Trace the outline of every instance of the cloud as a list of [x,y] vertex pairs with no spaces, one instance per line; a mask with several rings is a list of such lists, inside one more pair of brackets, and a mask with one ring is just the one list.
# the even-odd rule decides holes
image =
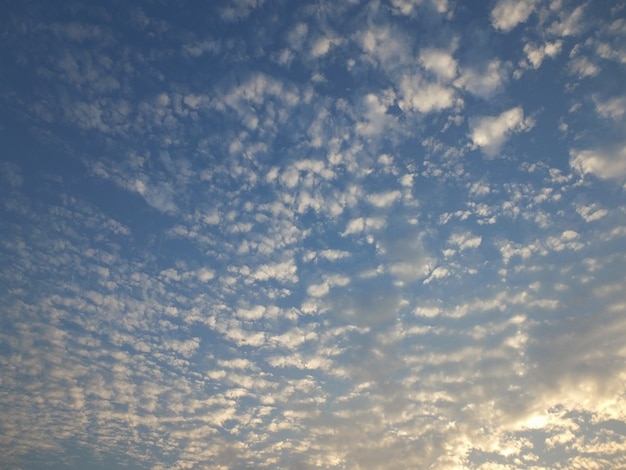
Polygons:
[[482,241],[482,236],[476,236],[470,233],[458,233],[452,235],[449,240],[449,243],[457,247],[461,250],[471,249],[476,248],[480,246]]
[[239,21],[248,17],[256,9],[263,5],[264,0],[229,0],[226,4],[226,6],[221,7],[220,15],[223,20],[230,21]]
[[580,5],[570,12],[567,12],[562,6],[563,2],[559,1],[560,2],[553,2],[552,6],[557,12],[559,19],[553,22],[553,23],[548,30],[551,34],[562,36],[573,36],[578,34],[582,31],[584,24],[583,17],[586,4]]
[[326,55],[331,49],[335,44],[340,42],[339,40],[334,38],[328,37],[320,37],[314,41],[311,47],[311,55],[316,58],[322,57]]
[[136,179],[134,186],[134,190],[142,196],[149,205],[162,212],[172,212],[178,209],[173,201],[174,195],[173,188],[166,182],[159,183],[155,186],[139,179]]
[[604,217],[608,214],[608,210],[599,208],[595,203],[590,205],[576,205],[576,212],[587,222],[592,222],[600,219]]
[[602,117],[617,120],[619,120],[626,115],[626,96],[614,97],[604,101],[600,100],[597,96],[594,96],[594,101],[596,112]]
[[393,100],[384,94],[380,96],[370,93],[365,96],[363,103],[365,119],[358,123],[356,127],[357,133],[366,137],[375,137],[379,136],[390,126],[394,119],[387,111]]
[[402,32],[395,30],[388,25],[369,28],[359,35],[359,40],[361,48],[366,52],[373,61],[391,71],[406,63],[406,59],[410,57],[409,46],[409,39]]
[[[132,9],[72,8],[35,0],[27,13],[16,8],[0,19],[6,51],[0,93],[16,119],[0,124],[5,149],[0,164],[0,226],[2,327],[0,331],[0,455],[8,468],[36,468],[44,460],[57,467],[218,468],[606,468],[626,466],[624,379],[626,192],[613,190],[626,176],[621,132],[625,106],[617,84],[623,23],[619,6],[586,3],[582,15],[568,2],[492,2],[480,8],[443,0],[296,2],[287,10],[277,3],[248,0],[225,1],[186,12],[208,20],[190,23],[165,4]],[[536,90],[549,90],[550,105],[535,133],[528,115],[546,98]],[[494,157],[512,138],[504,159],[468,158],[470,147]],[[549,68],[565,71],[563,89],[546,73]],[[513,63],[518,63],[515,82],[508,82]],[[567,132],[556,134],[559,123],[568,124]],[[560,158],[571,151],[569,168]],[[593,23],[588,35],[573,37]]]
[[353,219],[348,222],[346,228],[342,234],[344,236],[354,234],[358,234],[364,231],[376,230],[380,229],[385,226],[385,222],[384,218],[376,217],[369,217],[365,218],[359,217],[360,218]]
[[280,282],[298,282],[297,267],[293,259],[286,260],[288,261],[273,263],[269,263],[259,266],[251,275],[252,278],[258,281],[267,281],[273,279],[275,279]]
[[509,32],[519,24],[525,22],[533,11],[535,10],[536,0],[499,0],[496,4],[491,12],[491,16],[493,27],[504,32]]
[[381,193],[377,193],[366,196],[369,203],[376,207],[383,208],[392,205],[396,201],[401,198],[402,194],[397,190]]
[[399,13],[408,16],[414,16],[421,7],[423,9],[425,5],[433,8],[437,12],[441,14],[448,12],[449,8],[448,0],[391,0],[392,7],[394,13]]
[[518,106],[510,109],[497,116],[492,116],[474,118],[471,122],[470,138],[475,147],[479,147],[487,156],[492,157],[498,153],[501,147],[512,134],[528,131],[533,125],[532,119],[528,118],[524,118],[524,114],[522,108]]
[[581,174],[593,174],[602,179],[620,179],[626,177],[626,146],[618,147],[611,149],[585,150],[570,150],[570,166]]
[[456,79],[454,83],[457,87],[463,88],[473,94],[482,98],[488,98],[502,89],[508,78],[510,65],[497,59],[491,59],[485,66],[476,68],[477,67],[462,68],[459,78]]
[[402,78],[400,85],[400,99],[397,103],[401,109],[407,111],[417,111],[421,113],[427,113],[439,111],[462,104],[461,100],[457,98],[455,90],[451,87],[443,86],[437,83],[430,83],[423,80],[419,75],[412,74]]
[[420,62],[424,68],[436,74],[442,80],[450,81],[456,77],[457,71],[457,62],[447,51],[435,49],[421,49],[419,57]]
[[554,58],[561,52],[562,46],[562,41],[558,40],[553,42],[547,42],[539,46],[535,46],[529,43],[525,44],[523,51],[526,55],[529,66],[537,70],[542,64],[546,57]]
[[570,72],[576,75],[580,78],[592,77],[597,75],[600,71],[600,67],[591,59],[585,56],[574,57],[570,62],[569,65]]

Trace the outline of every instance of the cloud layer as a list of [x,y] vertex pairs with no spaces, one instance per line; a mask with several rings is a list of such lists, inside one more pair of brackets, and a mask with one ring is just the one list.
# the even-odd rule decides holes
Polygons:
[[626,331],[624,282],[626,278],[626,185],[624,7],[595,2],[501,0],[484,6],[441,0],[412,0],[288,3],[241,0],[188,4],[189,8],[133,2],[115,7],[100,1],[76,6],[30,0],[10,6],[2,17],[3,49],[0,179],[0,459],[7,468],[125,468],[177,469],[231,468],[477,469],[626,468]]

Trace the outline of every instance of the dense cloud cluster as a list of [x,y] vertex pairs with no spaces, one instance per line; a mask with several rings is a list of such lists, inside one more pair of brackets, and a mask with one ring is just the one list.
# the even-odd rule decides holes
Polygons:
[[502,0],[470,3],[452,0],[367,0],[299,2],[251,0],[200,2],[59,3],[28,0],[8,6],[2,18],[0,205],[0,460],[7,469],[74,468],[200,469],[207,468],[486,469],[626,468],[626,120],[626,4],[569,0]]

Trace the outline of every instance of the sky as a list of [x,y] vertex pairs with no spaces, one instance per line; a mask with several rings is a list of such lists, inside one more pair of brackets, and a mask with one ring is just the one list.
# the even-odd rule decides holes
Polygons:
[[626,24],[626,1],[558,0],[352,0],[0,1],[0,467],[13,470],[66,469],[609,469],[626,468]]

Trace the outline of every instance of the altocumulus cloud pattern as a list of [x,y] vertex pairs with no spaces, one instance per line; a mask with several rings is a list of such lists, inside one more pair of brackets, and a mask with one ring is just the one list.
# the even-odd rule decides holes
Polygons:
[[617,469],[626,467],[626,2],[618,1],[540,0],[394,0],[70,1],[2,1],[0,66],[0,467],[13,470],[62,469]]

